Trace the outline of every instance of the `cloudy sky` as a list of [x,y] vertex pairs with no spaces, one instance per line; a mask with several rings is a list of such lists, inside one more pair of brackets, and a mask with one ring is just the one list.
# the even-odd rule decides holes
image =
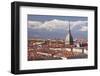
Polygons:
[[81,38],[87,39],[88,27],[88,22],[87,24],[88,20],[88,19],[87,17],[71,16],[58,16],[42,15],[28,15],[28,22],[27,20],[28,26],[28,38],[30,39],[36,37],[34,38],[38,38],[49,39],[47,38],[52,39],[56,39],[54,38],[61,39],[65,39],[65,38],[68,33],[68,28],[70,23],[71,32],[74,39]]

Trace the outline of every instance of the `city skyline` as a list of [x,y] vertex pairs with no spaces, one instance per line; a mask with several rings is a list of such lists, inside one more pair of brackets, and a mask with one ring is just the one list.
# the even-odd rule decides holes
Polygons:
[[[84,58],[88,58],[88,49],[87,34],[88,30],[87,30],[88,28],[87,17],[68,16],[56,16],[40,15],[28,15],[28,22],[27,20],[28,28],[28,61],[37,60],[62,60],[73,59]],[[75,39],[78,38],[80,39]]]

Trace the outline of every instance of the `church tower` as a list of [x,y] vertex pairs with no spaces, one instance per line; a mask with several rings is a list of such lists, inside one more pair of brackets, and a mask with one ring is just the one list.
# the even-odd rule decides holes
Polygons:
[[73,39],[70,28],[70,20],[69,22],[68,33],[65,39],[65,45],[68,44],[69,45],[73,45]]

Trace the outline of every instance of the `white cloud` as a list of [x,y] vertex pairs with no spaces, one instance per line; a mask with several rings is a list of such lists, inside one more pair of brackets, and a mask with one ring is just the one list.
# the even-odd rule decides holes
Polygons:
[[79,31],[87,31],[88,30],[86,26],[82,27]]
[[[72,26],[70,27],[74,28],[81,28],[85,26],[86,28],[87,26],[87,21],[72,21],[71,24]],[[77,26],[78,27],[76,27],[76,26]]]
[[42,24],[42,22],[38,21],[28,21],[28,27],[31,28],[35,28],[33,29],[40,27]]
[[[43,22],[37,21],[28,21],[28,27],[34,29],[44,29],[50,31],[54,30],[59,29],[67,30],[68,29],[69,21],[59,20],[56,19],[52,20]],[[75,29],[76,28],[76,30],[81,31],[87,31],[87,21],[70,21],[71,29]],[[78,27],[76,27],[76,26],[77,26]]]
[[46,29],[50,31],[57,29],[64,29],[68,27],[67,24],[67,22],[66,21],[58,20],[54,19],[54,20],[43,22],[45,23],[41,25],[41,29],[42,28]]

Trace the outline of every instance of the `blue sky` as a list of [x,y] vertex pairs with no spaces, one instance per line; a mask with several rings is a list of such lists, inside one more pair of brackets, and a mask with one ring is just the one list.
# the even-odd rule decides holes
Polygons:
[[59,16],[47,15],[28,15],[28,20],[37,21],[44,21],[48,20],[46,21],[54,19],[66,20],[77,21],[78,20],[87,21],[87,17],[83,17],[75,16]]
[[36,38],[51,39],[56,39],[54,38],[61,39],[65,39],[65,37],[66,37],[68,33],[68,28],[70,23],[71,31],[72,34],[74,39],[80,38],[87,39],[88,31],[88,19],[87,17],[71,16],[59,16],[43,15],[29,15],[27,17],[29,18],[27,20],[28,24],[28,38],[30,39],[35,37]]

